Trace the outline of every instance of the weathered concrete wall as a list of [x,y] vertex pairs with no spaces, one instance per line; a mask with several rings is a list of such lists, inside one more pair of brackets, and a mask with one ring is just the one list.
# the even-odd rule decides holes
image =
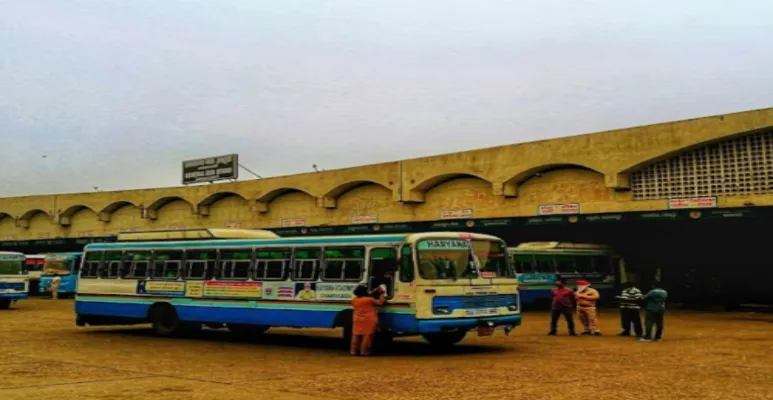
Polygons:
[[[291,223],[302,223],[308,226],[350,224],[359,216],[377,216],[379,223],[437,220],[443,210],[473,209],[473,218],[486,218],[535,215],[540,204],[581,203],[581,213],[641,211],[666,209],[666,200],[633,201],[629,186],[629,175],[640,168],[696,147],[773,127],[773,108],[765,109],[530,143],[512,145],[360,167],[232,183],[140,190],[0,198],[0,240],[10,240],[67,237],[102,236],[125,230],[212,227],[274,228]],[[773,205],[772,194],[719,197],[719,207],[735,207],[750,203],[758,206]]]

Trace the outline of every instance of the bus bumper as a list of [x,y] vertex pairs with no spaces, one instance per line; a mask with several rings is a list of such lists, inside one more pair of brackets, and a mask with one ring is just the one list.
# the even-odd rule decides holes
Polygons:
[[480,326],[492,326],[496,328],[505,328],[508,332],[516,327],[521,325],[521,315],[510,315],[506,316],[481,318],[467,318],[445,319],[421,320],[417,321],[419,333],[437,333],[457,330],[461,329],[470,330],[478,328]]

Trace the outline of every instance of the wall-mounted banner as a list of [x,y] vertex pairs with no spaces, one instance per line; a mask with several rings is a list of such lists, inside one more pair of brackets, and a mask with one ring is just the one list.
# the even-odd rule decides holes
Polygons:
[[439,217],[441,220],[450,219],[465,219],[473,217],[473,209],[458,209],[454,210],[442,210]]
[[378,223],[378,215],[353,215],[351,218],[351,223],[354,224],[365,224]]
[[668,199],[668,209],[683,209],[706,208],[714,208],[718,206],[717,197],[698,197],[694,198],[686,198]]
[[566,204],[553,204],[539,205],[537,211],[539,215],[564,215],[579,214],[580,210],[580,203],[568,203]]
[[241,228],[241,222],[239,221],[226,221],[225,224],[225,228]]
[[301,227],[306,225],[305,223],[305,219],[301,218],[295,218],[293,219],[285,219],[281,220],[281,227]]
[[183,175],[182,182],[185,185],[204,182],[212,182],[220,180],[234,179],[238,178],[238,154],[230,154],[228,155],[183,161],[182,170]]
[[204,297],[237,297],[260,298],[262,295],[261,282],[221,282],[209,281],[204,283],[203,294]]

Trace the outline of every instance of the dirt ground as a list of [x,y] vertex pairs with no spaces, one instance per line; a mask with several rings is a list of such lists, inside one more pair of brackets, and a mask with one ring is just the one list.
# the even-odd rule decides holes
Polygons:
[[506,338],[503,333],[487,338],[469,337],[453,350],[440,352],[418,339],[398,339],[389,353],[373,358],[351,358],[343,348],[338,331],[277,329],[254,342],[234,342],[226,331],[204,331],[195,338],[165,339],[154,337],[147,327],[79,328],[74,325],[72,300],[33,299],[19,303],[14,309],[0,312],[0,399],[59,399],[216,399],[233,400],[348,399],[398,400],[421,399],[554,399],[569,395],[598,399],[773,399],[773,316],[764,314],[672,312],[668,315],[663,343],[643,343],[615,336],[619,329],[616,310],[601,311],[603,337],[548,337],[546,312],[525,313],[524,326]]

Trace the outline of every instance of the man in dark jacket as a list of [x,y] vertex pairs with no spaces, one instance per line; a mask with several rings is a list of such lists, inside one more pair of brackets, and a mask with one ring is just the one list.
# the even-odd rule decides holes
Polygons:
[[567,323],[568,329],[570,336],[576,336],[573,318],[573,309],[575,298],[574,290],[566,287],[563,281],[560,278],[555,282],[556,288],[551,290],[552,296],[552,301],[551,320],[549,336],[555,336],[557,333],[557,325],[559,317],[563,315]]

